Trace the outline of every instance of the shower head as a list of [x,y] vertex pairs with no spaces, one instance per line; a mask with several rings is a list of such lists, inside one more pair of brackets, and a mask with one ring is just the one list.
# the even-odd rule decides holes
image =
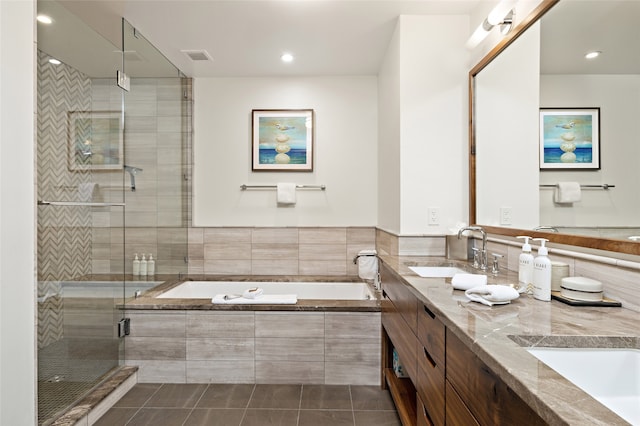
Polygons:
[[138,173],[143,171],[143,169],[137,167],[126,165],[123,166],[123,167],[125,171],[129,173],[130,174],[131,184],[131,191],[135,191],[136,189],[135,181],[135,177]]

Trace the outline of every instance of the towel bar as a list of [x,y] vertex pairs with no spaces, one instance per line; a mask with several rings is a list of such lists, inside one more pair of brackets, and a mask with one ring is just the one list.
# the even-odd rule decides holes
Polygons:
[[[602,189],[607,190],[611,188],[615,188],[615,185],[607,184],[603,184],[599,185],[580,185],[581,188],[598,188]],[[558,184],[542,184],[538,187],[545,188],[556,188]]]
[[[244,185],[240,185],[241,190],[254,189],[276,189],[278,185],[250,185],[242,184]],[[323,191],[327,188],[326,187],[325,185],[296,185],[297,190],[298,189],[318,189]]]

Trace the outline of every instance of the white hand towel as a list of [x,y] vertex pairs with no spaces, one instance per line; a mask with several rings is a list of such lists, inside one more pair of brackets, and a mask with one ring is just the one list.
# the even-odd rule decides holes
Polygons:
[[570,203],[577,202],[581,200],[581,188],[579,182],[558,182],[557,186],[554,193],[554,203]]
[[225,299],[225,294],[217,294],[212,300],[213,304],[297,304],[297,295],[293,294],[269,295],[261,295],[253,299],[248,299],[244,297],[236,297]]
[[470,274],[458,273],[453,276],[451,280],[454,289],[459,290],[467,290],[474,287],[483,286],[487,284],[487,276],[479,274]]
[[487,285],[476,287],[466,290],[465,294],[470,300],[485,304],[486,305],[491,306],[495,304],[508,304],[510,301],[519,298],[519,293],[514,288],[504,285]]
[[277,203],[285,205],[292,205],[296,204],[296,184],[292,183],[277,183]]
[[375,279],[378,271],[378,261],[377,254],[376,250],[363,250],[358,253],[357,261],[358,263],[358,274],[361,279],[367,280],[371,280]]

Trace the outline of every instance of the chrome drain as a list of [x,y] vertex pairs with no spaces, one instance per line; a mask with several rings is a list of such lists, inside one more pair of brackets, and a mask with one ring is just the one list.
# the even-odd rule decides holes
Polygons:
[[56,383],[64,381],[65,377],[60,375],[56,375],[46,380],[46,382],[51,383]]

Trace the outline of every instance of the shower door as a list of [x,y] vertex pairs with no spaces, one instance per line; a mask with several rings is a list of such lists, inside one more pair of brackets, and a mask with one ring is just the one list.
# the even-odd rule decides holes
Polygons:
[[118,336],[117,324],[121,320],[124,291],[124,146],[124,120],[121,89],[115,85],[116,69],[122,69],[122,49],[99,35],[61,5],[53,1],[38,1],[38,14],[48,14],[54,22],[50,25],[38,24],[37,115],[37,214],[38,412],[39,424],[45,425],[81,398],[118,366],[124,340]]

